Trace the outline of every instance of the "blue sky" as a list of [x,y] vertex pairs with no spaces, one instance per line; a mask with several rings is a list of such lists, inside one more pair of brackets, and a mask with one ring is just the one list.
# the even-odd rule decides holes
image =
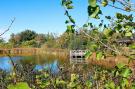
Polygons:
[[[10,24],[10,20],[14,17],[16,17],[15,23],[13,25],[9,32],[6,33],[3,37],[6,39],[8,39],[11,33],[17,33],[22,31],[26,29],[30,29],[35,31],[39,33],[46,33],[51,32],[55,33],[60,34],[64,32],[66,28],[66,26],[64,23],[66,19],[66,18],[64,15],[64,11],[60,3],[60,0],[0,0],[0,32],[4,31],[9,24]],[[71,13],[75,19],[78,25],[80,26],[87,21],[87,0],[73,0],[75,8],[75,9],[71,11]],[[109,7],[108,7],[106,8],[102,8],[104,16],[105,15],[109,15],[114,16],[115,12],[123,12]],[[95,24],[96,24],[100,21],[91,19],[90,21]],[[125,11],[124,13],[126,14]]]

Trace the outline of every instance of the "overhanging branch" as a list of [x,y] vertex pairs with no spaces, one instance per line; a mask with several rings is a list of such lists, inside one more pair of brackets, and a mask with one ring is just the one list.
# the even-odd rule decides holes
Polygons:
[[8,31],[9,31],[15,20],[15,17],[12,21],[11,19],[11,22],[7,29],[2,33],[0,33],[0,37],[3,35]]

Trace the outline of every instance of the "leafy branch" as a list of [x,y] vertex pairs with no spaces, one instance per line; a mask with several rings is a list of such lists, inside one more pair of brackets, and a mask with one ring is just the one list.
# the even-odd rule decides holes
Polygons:
[[[90,1],[92,0],[89,0],[89,5],[88,10],[89,15],[90,16],[94,18],[98,18],[98,14],[101,14],[102,13],[100,9],[99,11],[99,6],[96,5],[96,2],[94,2],[95,0],[92,2]],[[112,51],[116,53],[120,54],[120,52],[118,50],[114,49],[109,46],[105,44],[100,40],[93,37],[88,34],[83,30],[81,30],[85,35],[89,37],[95,41],[97,41],[102,45]],[[64,14],[68,16],[66,17],[70,17],[67,6],[68,5],[64,5],[64,3],[64,1],[62,5],[64,6],[64,9],[66,14]],[[73,21],[72,22],[70,18],[69,19],[78,29],[82,29],[80,27],[76,25]],[[94,13],[94,10],[91,9],[94,8],[95,8],[96,11]],[[85,22],[88,23],[89,19],[88,17],[88,20]],[[65,2],[66,4],[67,2],[65,0]],[[89,11],[89,10],[93,10],[92,11]],[[68,1],[69,1],[71,0],[66,0]],[[72,4],[71,2],[70,4]],[[74,30],[73,28],[72,30]]]
[[83,33],[95,41],[97,41],[102,45],[112,51],[116,53],[121,54],[118,50],[112,48],[108,45],[104,44],[101,40],[95,38],[90,35],[83,30],[81,30]]
[[[135,3],[132,3],[128,1],[122,0],[97,0],[97,2],[99,2],[102,6],[106,7],[104,6],[109,6],[114,8],[117,9],[128,12],[132,11],[135,12],[135,8],[133,8],[134,6],[132,5],[135,5]],[[118,3],[124,7],[124,8],[119,7],[115,5],[114,4],[117,3]],[[109,3],[109,2],[113,2],[113,3],[113,5]]]
[[[111,3],[108,3],[110,0],[88,0],[88,16],[89,16],[85,24],[81,27],[77,26],[75,23],[74,19],[69,17],[71,17],[70,13],[69,15],[69,10],[72,9],[73,9],[72,3],[72,0],[62,0],[63,2],[62,7],[63,5],[66,14],[65,14],[68,18],[69,20],[66,21],[66,24],[71,24],[73,25],[68,25],[67,28],[68,31],[65,32],[71,32],[75,34],[77,34],[73,32],[75,32],[75,27],[82,32],[88,37],[92,39],[95,42],[100,44],[98,48],[105,47],[105,49],[111,50],[113,52],[119,55],[122,55],[127,57],[131,59],[130,54],[125,54],[127,53],[123,52],[120,45],[118,46],[114,45],[116,44],[112,44],[115,40],[115,42],[119,39],[117,39],[110,41],[108,36],[107,36],[110,31],[111,30],[111,32],[116,33],[120,33],[122,37],[129,37],[133,36],[133,35],[132,31],[134,27],[133,24],[135,22],[131,22],[133,21],[133,17],[132,14],[128,16],[126,15],[124,15],[120,13],[116,13],[116,20],[115,20],[109,16],[106,17],[107,19],[111,21],[110,27],[108,27],[108,28],[113,28],[108,30],[107,27],[105,26],[104,30],[106,30],[104,35],[108,38],[105,39],[107,39],[107,43],[104,43],[102,38],[96,37],[89,34],[82,29],[86,29],[85,28],[82,27],[87,27],[88,27],[89,25],[92,31],[93,25],[92,27],[90,23],[89,22],[90,18],[100,19],[99,14],[102,14],[102,10],[101,12],[100,7],[97,2],[98,2],[104,6],[104,7],[107,6],[107,5],[115,8],[118,9],[129,12],[130,11],[134,11],[130,5],[131,5],[130,2],[119,0],[111,0],[111,2],[113,2],[113,5],[109,4]],[[114,5],[114,3],[117,3],[115,2],[119,3],[127,9],[125,9],[121,8]],[[101,21],[101,23],[99,27],[101,27],[103,25],[103,21]],[[70,5],[72,8],[69,8]],[[112,25],[115,24],[114,26]],[[97,29],[96,27],[95,29]],[[100,51],[102,51],[101,49]],[[107,35],[106,34],[107,32]]]

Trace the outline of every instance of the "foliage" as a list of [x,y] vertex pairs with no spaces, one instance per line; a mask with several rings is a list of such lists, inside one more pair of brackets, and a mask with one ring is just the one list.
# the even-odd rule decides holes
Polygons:
[[[133,15],[125,15],[117,12],[115,17],[107,16],[104,17],[108,20],[109,20],[110,23],[107,27],[103,20],[102,19],[100,24],[99,22],[99,26],[95,26],[91,23],[89,23],[89,19],[92,18],[98,19],[100,18],[99,15],[102,14],[102,10],[99,8],[102,7],[98,4],[103,4],[101,5],[105,7],[107,6],[111,6],[117,9],[119,9],[123,10],[123,8],[121,8],[114,5],[115,3],[119,3],[124,6],[124,8],[128,8],[128,10],[126,9],[123,11],[131,11],[132,7],[129,1],[123,1],[109,0],[111,1],[105,0],[88,0],[88,17],[89,15],[87,22],[81,27],[77,26],[77,25],[70,14],[70,10],[75,8],[73,8],[68,9],[68,5],[70,5],[73,7],[73,3],[72,0],[62,0],[62,6],[64,7],[65,13],[65,14],[68,18],[68,20],[66,20],[67,28],[67,33],[73,34],[75,35],[81,32],[82,34],[83,32],[83,36],[87,36],[89,38],[86,38],[85,45],[83,49],[90,49],[91,52],[96,52],[97,54],[97,58],[98,60],[101,59],[107,55],[105,54],[118,55],[125,55],[130,58],[130,54],[127,54],[123,53],[123,51],[121,45],[128,47],[129,44],[132,45],[132,41],[134,44],[134,35],[133,37],[134,31],[134,24]],[[76,38],[74,40],[78,41],[78,39],[81,39],[79,44],[83,45],[80,43],[84,40],[81,38],[78,37],[80,36],[75,36],[71,39]],[[127,43],[127,41],[123,41],[126,39],[129,39]],[[78,43],[74,43],[72,43],[75,45],[76,44],[77,47]],[[79,46],[79,49],[82,49],[82,46]],[[75,42],[70,40],[69,38],[69,42]],[[109,3],[113,3],[114,4],[112,5]],[[99,50],[100,52],[96,51]],[[124,40],[123,39],[121,38],[124,38]],[[77,28],[77,32],[76,30]],[[131,46],[129,47],[131,48]],[[68,3],[69,2],[71,3]],[[71,21],[72,20],[74,21]],[[101,56],[102,55],[104,56]]]
[[13,45],[10,43],[0,43],[0,48],[12,48]]
[[117,64],[116,68],[113,72],[114,76],[114,80],[109,81],[111,80],[109,80],[107,84],[106,82],[106,88],[109,89],[107,88],[116,89],[121,89],[122,87],[122,89],[126,88],[130,88],[130,89],[134,86],[131,85],[130,87],[130,82],[129,77],[131,76],[132,72],[130,68],[129,69],[126,65],[119,63],[121,64]]
[[[13,72],[16,74],[11,73],[11,74],[4,72],[1,71],[0,74],[1,77],[0,78],[1,82],[0,83],[2,85],[3,89],[21,89],[46,89],[44,88],[48,89],[52,88],[57,89],[70,89],[74,88],[79,89],[85,89],[83,88],[89,89],[97,87],[99,89],[105,88],[106,89],[130,89],[134,88],[134,81],[133,81],[131,76],[134,76],[132,71],[131,70],[127,65],[123,64],[116,64],[118,65],[114,68],[110,69],[102,68],[104,67],[94,65],[83,67],[84,66],[83,64],[77,65],[74,66],[79,66],[73,70],[72,67],[72,65],[69,66],[63,65],[62,69],[57,73],[59,74],[54,74],[50,71],[53,69],[49,68],[46,68],[42,70],[34,70],[34,65],[28,62],[29,63],[22,64],[22,61],[21,64],[15,66],[15,70],[13,70],[17,72]],[[4,78],[4,82],[3,80]],[[14,80],[14,84],[13,82]]]
[[36,32],[30,30],[26,30],[24,31],[19,34],[21,39],[20,40],[21,42],[25,41],[29,41],[35,38],[37,34],[36,33]]
[[[117,12],[115,17],[107,16],[104,17],[110,21],[110,23],[107,27],[103,22],[103,20],[101,20],[101,22],[98,27],[94,27],[91,23],[90,24],[88,19],[84,25],[83,23],[83,27],[80,27],[76,25],[74,20],[70,18],[72,16],[69,14],[71,7],[69,10],[68,6],[71,5],[73,8],[73,4],[72,0],[62,0],[62,6],[64,7],[65,13],[65,14],[68,18],[68,20],[66,20],[67,27],[67,31],[65,31],[69,34],[75,34],[76,36],[76,29],[74,29],[76,26],[77,30],[78,30],[84,33],[84,36],[87,36],[88,38],[85,45],[89,45],[87,46],[90,50],[84,54],[87,59],[94,51],[96,54],[96,58],[97,60],[104,59],[108,54],[115,55],[122,55],[127,57],[131,59],[131,54],[130,52],[134,50],[134,41],[135,43],[134,36],[133,37],[135,27],[134,26],[134,22],[132,14],[130,15],[125,15]],[[131,88],[135,86],[132,86],[130,79],[132,73],[130,68],[126,65],[122,64],[118,64],[114,70],[114,72],[111,72],[109,73],[114,75],[112,76],[109,75],[109,79],[107,81],[106,78],[106,72],[105,70],[101,68],[100,70],[96,69],[95,74],[94,72],[93,79],[94,79],[96,84],[95,87],[98,89],[104,89],[102,88],[109,89],[133,89]],[[88,9],[87,7],[88,12],[88,16],[91,18],[100,19],[99,15],[102,14],[102,10],[99,8],[102,7],[98,4],[100,4],[104,7],[109,6],[113,7],[117,9],[123,10],[128,12],[133,11],[135,11],[132,9],[134,9],[130,2],[130,0],[116,1],[118,0],[88,0]],[[125,47],[130,48],[130,49],[131,50],[126,53],[123,52],[123,48]],[[124,8],[124,9],[118,6],[118,8],[115,3],[120,3]],[[103,85],[102,87],[98,85],[100,79],[101,79],[103,83],[99,85]],[[75,88],[77,84],[77,83],[72,84],[72,81],[70,85],[73,85],[73,88]],[[70,1],[72,3],[67,3]],[[89,32],[84,30],[89,30]],[[103,75],[100,75],[100,73],[102,74],[103,72]],[[113,3],[113,5],[109,4],[112,3]],[[80,38],[81,40],[82,42],[82,38]],[[124,40],[121,39],[124,38]],[[81,47],[78,48],[81,49]],[[96,72],[99,71],[101,72]]]
[[88,15],[92,18],[100,19],[99,18],[99,16],[98,15],[103,13],[101,12],[103,11],[101,11],[99,6],[96,4],[96,0],[89,0],[88,13]]
[[[135,24],[134,19],[132,14],[130,15],[126,15],[119,13],[115,13],[117,14],[113,17],[109,16],[105,16],[105,18],[111,23],[107,26],[101,19],[101,24],[100,22],[99,26],[94,26],[91,22],[90,24],[88,20],[82,27],[77,26],[76,22],[72,17],[69,12],[74,8],[72,0],[62,0],[62,6],[64,7],[65,13],[68,19],[64,22],[67,24],[67,28],[65,32],[59,37],[56,37],[52,34],[48,34],[46,35],[42,34],[38,34],[35,32],[30,30],[26,30],[20,33],[16,34],[17,35],[13,34],[11,36],[10,42],[12,43],[13,47],[18,46],[35,47],[39,47],[43,45],[50,48],[54,47],[58,48],[79,49],[90,49],[85,53],[85,57],[87,58],[92,55],[93,52],[97,53],[96,54],[96,59],[99,60],[104,59],[109,54],[114,56],[116,55],[120,55],[125,56],[131,59],[131,56],[135,54],[131,55],[131,51],[134,51],[134,34]],[[43,89],[47,88],[52,89],[86,89],[95,88],[96,86],[96,89],[133,89],[135,88],[134,79],[134,73],[129,66],[130,65],[120,64],[122,63],[115,65],[115,68],[110,69],[106,69],[102,67],[96,65],[92,65],[92,67],[86,70],[76,65],[76,69],[72,69],[72,66],[65,67],[64,70],[60,69],[58,74],[53,74],[51,73],[51,69],[46,70],[46,69],[39,71],[34,71],[34,68],[35,64],[29,64],[15,65],[15,69],[11,75],[7,75],[5,72],[1,72],[1,82],[0,87],[5,88],[8,86],[9,89],[12,87],[17,89],[21,86],[24,86],[26,88],[31,87],[29,88],[38,89]],[[117,9],[123,10],[126,11],[133,11],[133,8],[129,0],[124,0],[123,2],[115,0],[88,0],[88,8],[87,6],[88,14],[88,18],[91,18],[100,19],[100,15],[102,15],[102,12],[100,4],[104,7],[109,6],[111,6]],[[114,6],[117,5],[114,3],[120,3],[124,8],[125,9]],[[126,52],[122,49],[124,48],[129,48],[131,49],[127,51],[127,55]],[[15,84],[10,83],[12,80]],[[125,39],[127,39],[130,41],[125,41]],[[109,4],[113,2],[113,5]],[[124,38],[124,41],[120,39]],[[3,42],[2,45],[3,47]]]
[[31,41],[26,41],[22,42],[21,46],[24,47],[37,47],[37,44],[35,40],[29,40]]
[[13,45],[13,47],[16,46],[20,45],[22,42],[33,40],[37,35],[37,33],[33,31],[29,30],[24,30],[26,31],[23,31],[15,35],[16,34],[11,34],[11,36],[9,40],[9,43],[10,41]]
[[0,39],[0,43],[4,43],[5,42],[4,39]]
[[15,34],[13,34],[15,33],[11,34],[11,36],[8,43],[13,45],[11,47],[11,48],[20,47],[41,47],[41,45],[45,45],[44,44],[49,42],[49,44],[52,43],[48,41],[52,41],[56,38],[54,34],[50,33],[46,34],[39,34],[31,30],[26,30],[19,33]]
[[12,84],[8,86],[8,89],[32,89],[30,88],[29,88],[28,84],[24,82],[20,82],[22,83],[18,83],[14,85]]

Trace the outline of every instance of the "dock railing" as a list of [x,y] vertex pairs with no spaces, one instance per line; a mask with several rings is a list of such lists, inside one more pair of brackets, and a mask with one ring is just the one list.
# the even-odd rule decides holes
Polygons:
[[86,59],[85,58],[85,52],[86,54],[87,50],[70,50],[70,61],[71,65],[73,63],[87,63]]

